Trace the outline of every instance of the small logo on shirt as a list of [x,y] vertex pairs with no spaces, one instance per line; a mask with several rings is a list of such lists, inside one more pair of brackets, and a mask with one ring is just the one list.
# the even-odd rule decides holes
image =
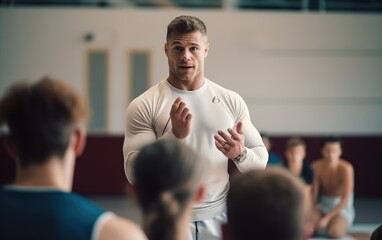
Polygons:
[[220,102],[220,98],[218,96],[214,96],[212,100],[213,103],[219,103]]

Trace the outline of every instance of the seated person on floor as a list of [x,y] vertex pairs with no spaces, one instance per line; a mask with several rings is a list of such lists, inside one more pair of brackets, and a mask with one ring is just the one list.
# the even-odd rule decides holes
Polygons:
[[310,194],[311,190],[311,187],[313,183],[314,172],[312,168],[309,163],[305,162],[304,160],[306,156],[306,145],[304,141],[300,138],[294,137],[296,138],[291,138],[287,141],[285,151],[285,156],[286,160],[283,165],[294,175],[300,178],[304,182],[306,187],[306,191]]
[[85,147],[86,133],[86,125],[89,113],[84,101],[72,88],[61,82],[50,78],[45,78],[35,83],[21,83],[13,85],[0,101],[0,125],[6,125],[9,132],[5,137],[6,148],[12,157],[16,160],[17,170],[16,179],[9,185],[0,187],[0,239],[53,239],[57,240],[118,239],[130,239],[134,240],[147,239],[140,227],[132,222],[104,210],[85,198],[71,192],[73,173],[74,175],[75,158],[81,154]]
[[233,179],[232,184],[229,190],[227,200],[227,211],[228,223],[222,226],[223,240],[259,239],[270,240],[299,240],[303,239],[304,220],[307,208],[303,184],[301,180],[290,173],[284,168],[276,166],[267,168],[264,170],[252,170],[247,172],[242,175],[238,175]]
[[307,212],[305,230],[305,236],[312,236],[314,229],[313,224],[311,220],[312,216],[312,211],[313,207],[312,200],[312,186],[313,182],[314,172],[310,164],[304,161],[306,156],[306,144],[302,139],[297,137],[292,138],[288,139],[286,144],[285,151],[285,156],[286,160],[283,164],[292,174],[301,179],[304,183],[305,194],[307,201],[309,211]]
[[267,166],[276,165],[281,165],[282,163],[282,158],[278,153],[274,152],[271,150],[272,144],[269,136],[264,133],[261,133],[261,136],[264,144],[267,150],[269,155],[268,159]]
[[349,228],[352,224],[355,216],[355,210],[353,204],[354,172],[353,167],[348,161],[341,159],[342,149],[342,143],[340,139],[336,137],[328,137],[323,140],[322,147],[322,158],[314,161],[312,165],[315,175],[313,186],[313,199],[316,205],[316,210],[312,220],[315,222],[315,230],[318,232],[326,232],[327,237],[338,238],[345,236]]
[[142,148],[137,157],[134,163],[134,176],[135,182],[133,188],[143,213],[143,228],[145,232],[150,240],[183,240],[190,239],[191,235],[188,228],[192,213],[192,208],[195,203],[203,200],[205,189],[203,183],[204,177],[207,172],[206,165],[200,157],[189,148],[177,140],[174,139],[170,140],[159,140]]

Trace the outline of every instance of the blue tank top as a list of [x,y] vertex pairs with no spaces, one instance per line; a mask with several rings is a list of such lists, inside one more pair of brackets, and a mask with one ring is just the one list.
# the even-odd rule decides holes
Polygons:
[[9,240],[15,239],[46,240],[87,240],[92,238],[93,229],[97,220],[105,211],[90,201],[76,194],[50,189],[33,189],[6,187],[0,187],[0,239]]

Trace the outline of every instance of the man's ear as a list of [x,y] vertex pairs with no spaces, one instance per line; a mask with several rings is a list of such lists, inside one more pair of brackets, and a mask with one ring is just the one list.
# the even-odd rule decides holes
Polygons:
[[209,50],[209,42],[206,42],[205,49],[204,50],[205,52],[204,57],[207,57]]
[[12,140],[12,137],[8,135],[7,135],[3,137],[4,149],[5,147],[6,152],[10,155],[12,159],[16,160],[18,157],[17,151],[15,146]]
[[206,191],[206,190],[205,186],[200,186],[197,191],[195,195],[194,200],[196,202],[201,202],[204,198]]
[[74,131],[74,142],[73,144],[74,150],[76,157],[80,156],[83,152],[85,148],[86,144],[86,130],[82,128],[76,128]]
[[168,46],[167,41],[164,45],[164,50],[167,57],[168,57]]

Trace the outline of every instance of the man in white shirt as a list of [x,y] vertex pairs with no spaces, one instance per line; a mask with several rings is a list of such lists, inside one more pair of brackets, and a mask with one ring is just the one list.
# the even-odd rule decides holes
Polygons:
[[222,87],[211,81],[204,76],[204,61],[207,56],[209,48],[206,26],[201,20],[193,16],[178,16],[167,27],[167,40],[164,47],[169,67],[169,76],[132,101],[126,112],[125,140],[123,149],[125,172],[129,181],[134,185],[134,175],[132,168],[136,154],[142,146],[158,139],[167,138],[175,138],[192,148],[204,157],[206,166],[212,169],[206,180],[207,191],[204,201],[194,206],[193,211],[193,219],[190,225],[190,239],[221,239],[220,225],[226,222],[226,212],[225,205],[227,193],[229,186],[228,161],[234,161],[240,172],[255,168],[265,168],[268,158],[268,154],[258,131],[252,124],[247,106],[240,95]]

